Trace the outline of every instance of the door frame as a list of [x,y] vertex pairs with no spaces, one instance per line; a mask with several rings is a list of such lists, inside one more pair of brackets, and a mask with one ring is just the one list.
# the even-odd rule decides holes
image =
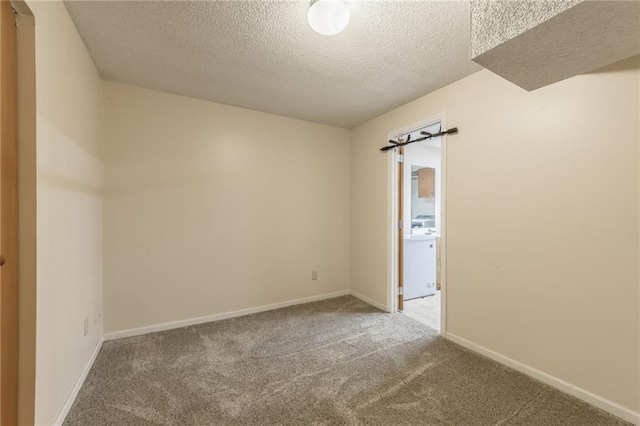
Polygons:
[[[387,258],[388,266],[386,310],[391,313],[398,313],[398,290],[400,267],[399,257],[401,253],[400,244],[400,238],[402,234],[398,226],[400,207],[399,209],[400,190],[399,165],[397,159],[397,154],[394,150],[394,155],[388,155],[388,218],[388,254]],[[446,336],[446,312],[447,288],[446,259],[447,247],[446,243],[447,229],[446,201],[447,197],[446,185],[447,179],[446,159],[447,155],[447,135],[442,135],[440,171],[441,181],[440,189],[441,193],[440,212],[440,252],[441,306],[441,320],[440,335]],[[392,131],[388,133],[388,139],[394,139],[402,135],[439,122],[442,129],[446,129],[446,111],[423,120]]]
[[18,399],[18,232],[17,153],[18,149],[17,44],[16,19],[13,6],[9,0],[0,0],[0,9],[0,138],[0,248],[5,259],[0,266],[0,286],[1,290],[0,303],[0,424],[17,424]]

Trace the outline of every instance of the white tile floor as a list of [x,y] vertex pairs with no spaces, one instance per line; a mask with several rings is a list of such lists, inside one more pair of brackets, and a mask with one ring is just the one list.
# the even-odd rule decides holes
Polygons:
[[409,317],[421,322],[430,327],[439,331],[440,329],[440,316],[441,304],[440,291],[437,291],[435,295],[405,301],[403,313]]

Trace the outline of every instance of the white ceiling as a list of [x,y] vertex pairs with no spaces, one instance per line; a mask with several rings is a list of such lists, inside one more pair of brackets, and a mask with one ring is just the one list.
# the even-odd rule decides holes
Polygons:
[[352,20],[344,32],[332,37],[317,35],[308,25],[306,16],[309,2],[303,1],[119,1],[67,1],[66,6],[86,45],[103,79],[346,128],[353,127],[481,69],[469,59],[469,3],[460,1],[348,1]]

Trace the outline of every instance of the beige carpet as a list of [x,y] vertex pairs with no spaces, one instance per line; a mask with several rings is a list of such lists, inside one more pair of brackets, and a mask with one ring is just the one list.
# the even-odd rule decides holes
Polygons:
[[435,331],[401,314],[385,314],[350,296],[243,317],[105,343],[66,421],[66,425],[322,425],[588,425],[621,425],[625,423],[576,399],[460,347],[438,336]]

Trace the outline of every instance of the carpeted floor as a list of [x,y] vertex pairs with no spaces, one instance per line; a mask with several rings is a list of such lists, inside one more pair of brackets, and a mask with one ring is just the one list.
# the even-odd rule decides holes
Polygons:
[[621,425],[625,423],[580,401],[449,342],[424,325],[401,314],[385,314],[351,296],[347,296],[253,315],[105,343],[67,418],[65,425],[306,425],[407,425]]

